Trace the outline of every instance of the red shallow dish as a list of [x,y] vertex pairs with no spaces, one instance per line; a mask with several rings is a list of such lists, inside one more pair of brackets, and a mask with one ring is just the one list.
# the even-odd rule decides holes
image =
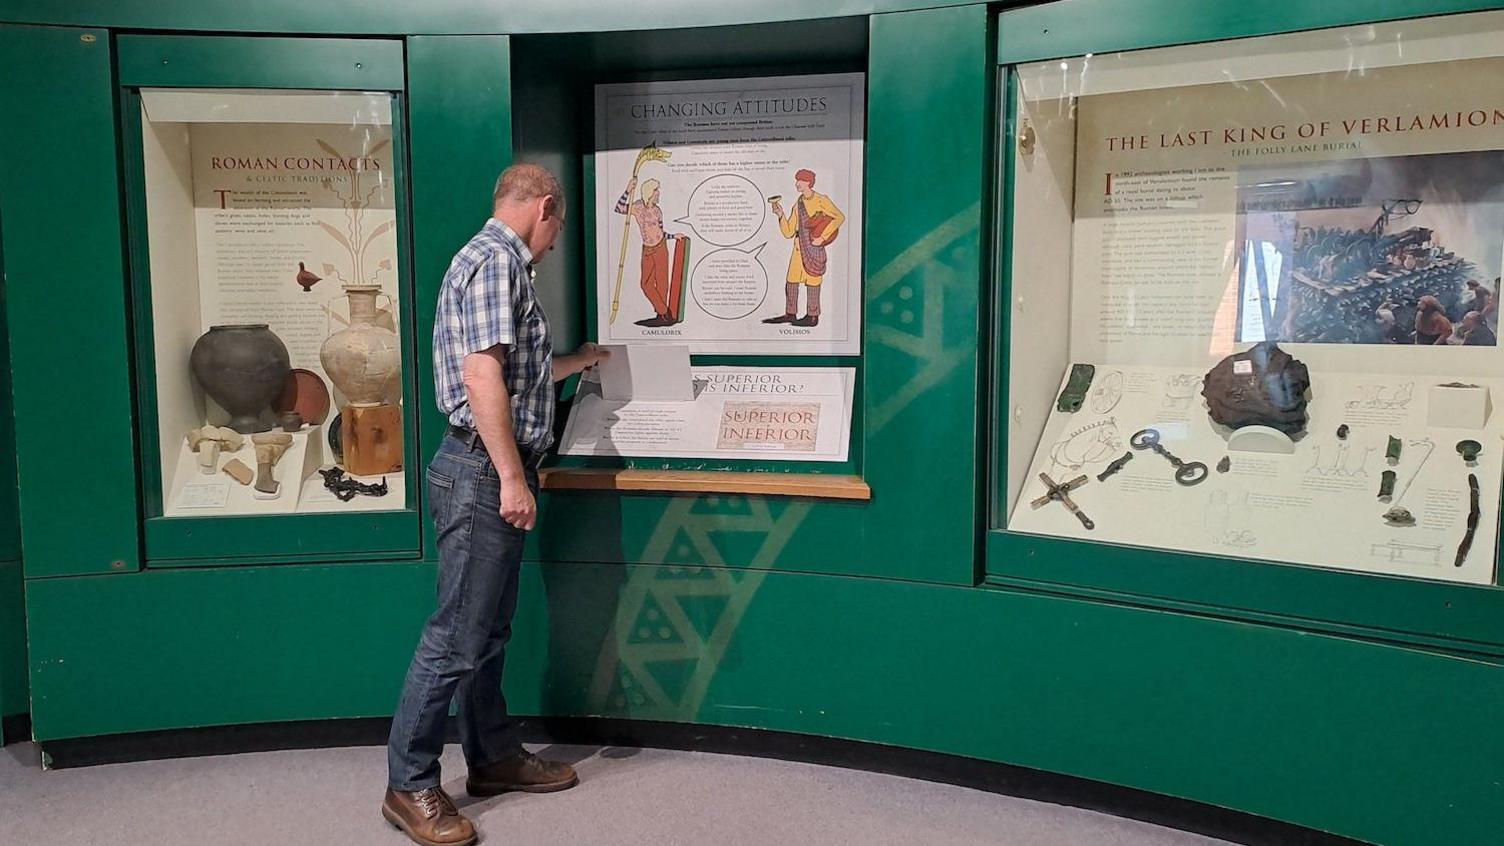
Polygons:
[[321,424],[327,417],[331,404],[331,395],[323,379],[315,372],[305,369],[292,369],[289,373],[279,396],[273,401],[272,410],[279,414],[289,411],[296,411],[308,424],[315,425]]

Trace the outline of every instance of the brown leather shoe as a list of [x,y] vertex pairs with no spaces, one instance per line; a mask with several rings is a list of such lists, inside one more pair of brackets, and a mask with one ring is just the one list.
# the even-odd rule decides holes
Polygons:
[[579,779],[575,769],[566,763],[547,761],[523,749],[515,756],[470,770],[466,784],[467,793],[472,796],[490,796],[509,791],[518,791],[534,793],[546,793],[564,790],[576,785]]
[[391,824],[404,832],[414,841],[425,846],[467,846],[476,842],[477,834],[473,824],[459,812],[452,800],[441,788],[430,788],[414,792],[397,791],[388,787],[382,806],[383,817]]

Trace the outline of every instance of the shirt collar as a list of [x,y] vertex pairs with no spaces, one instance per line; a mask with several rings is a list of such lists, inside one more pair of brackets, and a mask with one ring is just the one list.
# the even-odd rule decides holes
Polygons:
[[524,240],[512,229],[505,223],[495,218],[488,218],[485,228],[497,237],[515,248],[519,254],[525,266],[530,270],[534,262],[534,256]]

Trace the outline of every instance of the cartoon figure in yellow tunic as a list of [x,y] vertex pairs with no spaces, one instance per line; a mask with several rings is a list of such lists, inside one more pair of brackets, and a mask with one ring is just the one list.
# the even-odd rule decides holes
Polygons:
[[[772,209],[779,219],[780,230],[785,237],[793,239],[794,245],[786,277],[786,305],[784,314],[762,320],[766,324],[788,324],[804,327],[817,326],[820,314],[820,291],[828,260],[826,246],[833,241],[845,219],[844,215],[827,196],[814,191],[815,173],[808,169],[799,169],[795,175],[795,186],[799,196],[792,214],[785,214],[779,197],[770,198]],[[807,307],[805,317],[797,316],[800,285],[807,287]]]

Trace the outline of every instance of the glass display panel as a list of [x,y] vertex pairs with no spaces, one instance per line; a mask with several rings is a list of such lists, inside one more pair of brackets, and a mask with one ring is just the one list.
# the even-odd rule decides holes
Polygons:
[[162,515],[175,517],[282,514],[402,509],[405,503],[401,319],[391,96],[384,93],[144,89],[139,93],[153,372],[147,375],[154,390]]
[[1504,253],[1504,13],[1491,12],[1036,63],[1011,70],[1010,256],[1004,269],[1007,385],[1003,523],[1012,531],[1138,546],[1478,584],[1495,582],[1504,427],[1504,356],[1498,344],[1498,300]]

